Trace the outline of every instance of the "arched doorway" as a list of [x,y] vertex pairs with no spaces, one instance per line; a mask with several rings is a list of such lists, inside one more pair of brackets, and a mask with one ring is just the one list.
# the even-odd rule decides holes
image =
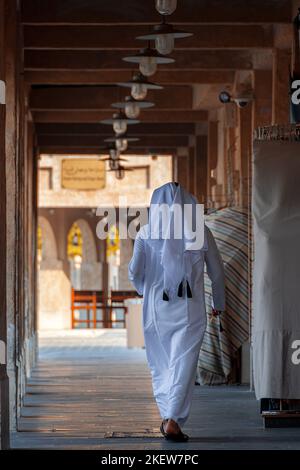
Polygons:
[[67,234],[67,256],[70,263],[70,272],[71,284],[75,289],[100,290],[102,287],[102,273],[101,264],[98,260],[95,239],[91,228],[87,221],[83,219],[79,219],[74,221]]

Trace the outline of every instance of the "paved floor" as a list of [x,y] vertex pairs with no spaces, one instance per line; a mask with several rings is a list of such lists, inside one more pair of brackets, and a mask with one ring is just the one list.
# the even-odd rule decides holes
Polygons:
[[44,333],[40,338],[40,360],[29,381],[19,424],[19,431],[12,438],[12,445],[16,448],[53,449],[179,449],[300,449],[300,429],[263,429],[257,403],[252,393],[245,387],[204,387],[196,386],[191,416],[184,430],[192,436],[188,444],[172,444],[162,439],[159,432],[160,419],[152,396],[150,379],[143,350],[127,350],[124,330],[75,331],[56,334]]

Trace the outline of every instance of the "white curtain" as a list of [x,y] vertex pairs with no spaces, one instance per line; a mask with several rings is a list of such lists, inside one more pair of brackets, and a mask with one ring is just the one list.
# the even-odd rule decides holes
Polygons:
[[253,366],[255,390],[257,398],[271,398],[300,399],[300,364],[293,364],[295,341],[300,340],[300,143],[281,141],[256,141],[254,145],[253,192],[254,238],[253,306]]

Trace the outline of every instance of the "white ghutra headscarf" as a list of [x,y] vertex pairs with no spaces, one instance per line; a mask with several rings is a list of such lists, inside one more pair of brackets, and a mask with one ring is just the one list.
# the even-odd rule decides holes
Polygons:
[[163,299],[168,300],[172,297],[177,296],[182,297],[184,287],[188,298],[193,296],[191,291],[192,281],[191,277],[193,264],[200,258],[201,251],[207,250],[207,246],[204,228],[203,211],[203,206],[198,204],[196,198],[185,190],[182,186],[177,183],[168,183],[154,190],[151,200],[149,215],[149,228],[146,242],[159,254],[164,273]]

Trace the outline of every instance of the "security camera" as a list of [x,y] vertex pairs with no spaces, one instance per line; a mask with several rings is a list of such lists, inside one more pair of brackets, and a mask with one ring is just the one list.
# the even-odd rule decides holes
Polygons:
[[234,101],[237,105],[239,108],[243,108],[246,107],[249,102],[252,101],[252,98],[248,97],[249,98],[235,98]]
[[219,95],[219,99],[222,104],[226,104],[232,101],[232,98],[230,94],[226,91],[221,91]]
[[236,103],[236,104],[239,108],[243,108],[247,106],[247,104],[253,100],[253,98],[252,94],[238,95],[240,96],[233,97],[226,91],[222,91],[219,95],[219,99],[222,104],[226,104],[232,102]]

